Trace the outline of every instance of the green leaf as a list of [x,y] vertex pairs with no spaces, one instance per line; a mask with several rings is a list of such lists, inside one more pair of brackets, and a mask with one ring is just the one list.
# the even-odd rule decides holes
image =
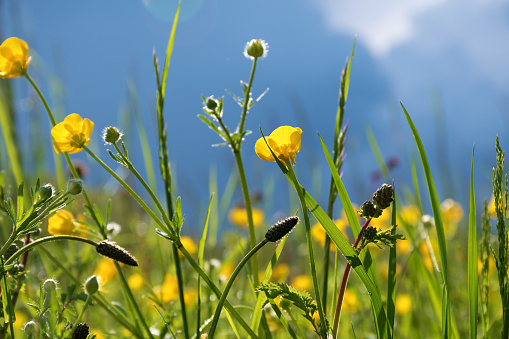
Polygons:
[[[306,192],[305,198],[308,208],[324,228],[333,241],[359,276],[369,293],[376,316],[375,321],[379,338],[385,338],[388,332],[392,337],[392,329],[387,326],[387,320],[381,299],[380,293],[376,285],[368,275],[363,265],[348,241],[334,223],[310,195]],[[320,141],[340,197],[351,228],[355,237],[359,234],[361,228],[355,212],[347,193],[328,150],[321,136],[319,135]]]
[[17,200],[17,208],[16,219],[18,223],[21,219],[23,219],[24,213],[24,202],[23,204],[24,195],[23,191],[24,187],[24,182],[20,183],[18,187]]
[[426,177],[435,224],[442,267],[442,277],[444,285],[444,290],[442,303],[443,307],[442,320],[443,318],[443,338],[450,338],[451,324],[451,320],[449,317],[450,303],[448,290],[449,286],[448,279],[448,272],[447,255],[446,242],[442,220],[440,210],[440,205],[427,158],[423,145],[417,130],[407,111],[401,102],[402,107],[415,140],[421,159],[424,172]]
[[[390,328],[393,330],[394,328],[395,308],[396,286],[396,245],[390,248],[388,268],[388,278],[387,301],[387,316]],[[390,234],[396,235],[396,219],[397,213],[396,206],[395,185],[393,181],[394,194],[393,196],[392,215],[392,219],[391,224],[393,227]],[[392,338],[392,336],[389,337]]]
[[471,177],[470,184],[470,201],[469,224],[468,251],[468,279],[469,301],[470,336],[470,338],[475,339],[477,336],[478,303],[478,268],[477,239],[476,211],[474,181],[474,147],[472,153]]
[[168,69],[173,49],[175,34],[179,16],[180,8],[180,0],[175,15],[169,39],[167,46],[165,64],[162,72],[161,85],[161,94],[164,101],[165,94],[166,82]]

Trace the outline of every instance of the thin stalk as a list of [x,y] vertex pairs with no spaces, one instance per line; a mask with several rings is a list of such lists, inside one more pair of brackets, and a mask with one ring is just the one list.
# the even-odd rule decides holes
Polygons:
[[[333,334],[336,338],[337,335],[343,300],[352,266],[349,262],[347,262],[343,275],[339,291],[334,315],[333,328]],[[353,249],[357,249],[358,244],[362,238],[364,231],[368,226],[371,220],[372,219],[367,219],[356,239],[353,246],[352,245]],[[358,252],[362,251],[362,247]]]
[[[239,176],[239,180],[241,185],[244,201],[248,221],[249,229],[249,235],[250,247],[252,248],[256,246],[256,236],[255,236],[251,202],[246,178],[240,151],[234,153],[236,162]],[[259,286],[258,269],[258,262],[256,253],[253,257],[251,264],[252,270],[252,274],[254,286]]]
[[306,229],[306,237],[307,241],[308,253],[310,264],[313,283],[321,325],[320,336],[326,338],[327,334],[321,331],[327,331],[327,327],[325,319],[325,315],[321,297],[320,298],[320,293],[315,264],[314,252],[313,248],[310,224],[308,210],[304,198],[303,194],[303,190],[299,189],[300,185],[294,172],[292,166],[290,159],[285,159],[286,166],[292,179],[300,201],[302,211],[304,218]]
[[295,325],[295,327],[296,327],[300,337],[301,338],[305,339],[306,337],[303,332],[301,328],[298,323],[298,321],[293,314],[293,312],[291,312],[291,309],[287,309],[286,311],[289,315],[292,321]]
[[187,315],[185,305],[184,292],[183,288],[184,286],[182,270],[180,259],[179,252],[175,244],[172,244],[172,248],[175,267],[178,284],[179,296],[182,314],[182,318],[184,327],[184,333],[186,338],[189,338],[189,333]]
[[118,262],[114,260],[114,263],[117,268],[121,282],[123,288],[127,294],[129,302],[131,303],[134,308],[135,312],[142,324],[142,326],[149,338],[153,338],[152,334],[135,300],[131,290],[129,287],[124,275]]
[[[257,63],[257,57],[254,57],[252,68],[248,85],[244,94],[245,98],[244,100],[243,111],[241,116],[241,120],[239,126],[238,132],[241,133],[243,132],[246,117],[249,103],[250,99],[250,93],[253,81]],[[239,139],[239,151],[240,149],[240,144],[242,139]]]
[[138,203],[152,218],[156,223],[166,231],[170,233],[167,229],[167,227],[155,214],[150,208],[125,181],[118,176],[114,171],[99,158],[89,149],[85,146],[83,146],[83,149],[97,162],[111,175],[123,186],[126,190]]
[[[209,277],[203,270],[180,242],[176,246],[188,261],[195,270],[210,288],[219,300],[221,298],[222,294],[215,284],[211,280]],[[257,339],[258,337],[244,320],[226,299],[223,305],[247,332],[251,338]]]
[[34,241],[21,248],[14,253],[10,258],[5,261],[4,265],[6,266],[12,264],[17,257],[35,247],[44,243],[52,241],[63,240],[69,240],[83,242],[95,246],[93,247],[97,246],[97,243],[91,240],[84,238],[75,236],[67,235],[55,235],[41,238]]
[[[137,331],[138,329],[134,325],[130,324],[128,319],[124,315],[123,313],[118,312],[119,309],[115,307],[105,299],[100,293],[96,293],[93,297],[95,302],[99,305],[111,316],[121,324],[127,329],[135,336],[140,339],[143,339],[143,336]],[[63,266],[59,260],[55,258],[52,254],[43,247],[39,247],[39,250],[43,252],[54,264],[58,266],[61,271],[66,275],[76,284],[81,286],[81,282],[70,272]]]
[[84,305],[78,317],[75,322],[74,322],[72,327],[70,333],[73,334],[82,318],[85,312],[92,300],[92,295],[88,295],[87,293],[87,297]]
[[236,278],[240,271],[250,258],[259,250],[266,244],[268,243],[268,239],[263,239],[260,243],[253,248],[251,250],[241,261],[237,266],[233,272],[226,285],[224,289],[221,297],[216,308],[215,312],[209,332],[209,337],[212,339],[215,332],[221,311],[227,296]]

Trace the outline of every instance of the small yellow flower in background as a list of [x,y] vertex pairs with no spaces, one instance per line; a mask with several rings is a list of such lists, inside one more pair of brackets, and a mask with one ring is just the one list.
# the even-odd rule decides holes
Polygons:
[[396,243],[396,252],[401,255],[404,255],[409,253],[412,248],[412,244],[411,244],[410,240],[406,239],[402,240],[398,240]]
[[72,154],[76,153],[82,150],[82,147],[88,145],[94,124],[90,119],[83,119],[79,114],[74,113],[67,116],[64,121],[55,125],[51,130],[51,134],[55,151],[58,154],[65,152]]
[[389,227],[390,227],[392,219],[390,209],[385,209],[382,213],[378,218],[372,218],[370,224],[368,225],[379,229],[385,229]]
[[342,310],[349,313],[356,313],[358,309],[358,299],[356,293],[349,289],[346,289],[345,292],[343,301]]
[[113,260],[107,258],[103,258],[98,261],[98,262],[97,266],[93,274],[100,278],[100,282],[102,286],[103,285],[107,283],[113,279],[117,274],[117,270]]
[[[387,264],[383,264],[385,265],[380,266],[378,270],[378,274],[381,276],[384,281],[387,281],[388,279],[388,270],[389,268]],[[401,269],[401,265],[400,264],[396,264],[396,277],[398,277],[400,273]]]
[[[489,257],[488,266],[488,274],[491,275],[495,273],[496,271],[496,265],[495,260],[492,255]],[[480,258],[478,258],[478,275],[481,275],[482,271],[482,262]]]
[[280,263],[274,267],[270,280],[273,281],[279,282],[280,281],[284,281],[288,275],[290,271],[290,270],[289,266],[285,263]]
[[178,298],[179,294],[178,285],[178,281],[177,277],[171,274],[166,274],[165,278],[162,285],[154,288],[154,291],[159,297],[163,303],[167,303]]
[[[197,251],[198,248],[196,244],[191,237],[187,236],[181,236],[180,240],[184,248],[192,255],[194,255]],[[178,255],[183,256],[180,251]]]
[[404,223],[411,226],[415,226],[419,223],[421,216],[421,215],[420,211],[418,207],[414,205],[409,205],[407,206],[403,206],[400,211],[399,215]]
[[186,306],[189,306],[193,304],[197,301],[198,294],[196,289],[192,288],[191,288],[184,290],[184,302]]
[[412,299],[410,295],[405,293],[403,293],[397,295],[395,305],[395,312],[400,315],[404,315],[411,311],[412,307]]
[[[317,223],[311,227],[311,234],[314,239],[319,243],[321,247],[325,246],[326,235],[326,231],[320,223]],[[340,218],[342,219],[338,219],[334,220],[334,222],[338,229],[344,234],[345,230],[348,225],[348,223],[346,219]],[[331,247],[335,245],[331,242]]]
[[[495,198],[493,194],[488,204],[488,214],[495,218],[497,217],[495,206]],[[503,209],[507,206],[506,205],[503,201],[502,203],[502,207]],[[506,218],[509,213],[509,211],[506,211]]]
[[302,274],[304,275],[299,275],[292,279],[291,284],[294,287],[299,290],[303,290],[308,291],[311,289],[312,285],[312,280],[308,275]]
[[460,204],[457,202],[451,199],[446,199],[441,203],[440,208],[441,209],[444,222],[449,223],[457,223],[461,221],[463,217],[463,210]]
[[28,55],[28,46],[26,42],[16,37],[12,37],[5,40],[0,46],[0,78],[13,78],[22,76],[27,70],[31,58]]
[[145,282],[142,276],[138,273],[133,273],[135,274],[130,275],[128,279],[128,284],[131,290],[134,292],[138,290],[143,286]]
[[[284,163],[288,159],[294,166],[297,152],[300,152],[301,146],[301,137],[302,131],[299,127],[284,126],[280,126],[269,135],[266,139],[268,144],[276,156]],[[255,152],[262,160],[269,161],[275,161],[263,137],[258,139],[255,145]]]
[[[231,209],[228,215],[228,219],[233,225],[245,228],[249,227],[248,226],[248,221],[246,209],[240,207],[236,207]],[[258,227],[263,224],[264,218],[264,213],[262,209],[252,208],[253,226]]]
[[94,334],[97,336],[94,338],[99,339],[106,339],[106,338],[99,330],[95,329],[91,329],[90,332],[90,334]]
[[24,326],[28,319],[27,315],[24,312],[16,311],[15,312],[16,321],[13,324],[13,328],[16,330],[20,330],[25,327]]
[[223,281],[227,281],[231,276],[235,268],[233,262],[229,261],[222,265],[219,272],[219,278]]
[[74,218],[72,213],[66,210],[62,210],[55,211],[55,214],[48,218],[48,232],[52,235],[68,235],[72,233],[75,227],[73,220]]

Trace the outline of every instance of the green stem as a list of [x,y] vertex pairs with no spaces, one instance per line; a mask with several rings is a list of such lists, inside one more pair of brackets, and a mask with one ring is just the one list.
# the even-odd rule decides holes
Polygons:
[[83,146],[83,149],[97,162],[111,175],[123,186],[126,190],[138,203],[152,218],[160,227],[168,233],[172,233],[168,228],[155,214],[150,208],[125,181],[118,176],[114,171],[99,158],[89,149],[85,146]]
[[260,243],[253,248],[251,250],[241,261],[237,266],[233,272],[226,285],[224,289],[221,297],[216,308],[209,333],[208,333],[210,338],[213,338],[221,312],[223,305],[230,290],[236,278],[240,271],[250,258],[267,243],[268,243],[268,239],[263,239]]
[[53,126],[57,125],[56,124],[54,117],[48,104],[44,97],[40,91],[38,87],[32,79],[27,73],[24,73],[25,78],[28,80],[36,92],[44,106],[47,112]]
[[[219,300],[221,298],[222,294],[215,284],[211,280],[209,277],[203,270],[180,242],[175,244],[177,247],[184,256],[195,270],[210,288]],[[251,338],[258,339],[258,337],[244,320],[227,300],[224,301],[224,306],[227,310],[239,323],[246,331],[250,336]]]
[[306,337],[303,332],[301,328],[298,323],[298,321],[293,314],[293,313],[289,307],[286,311],[289,315],[292,321],[295,325],[299,334],[300,338],[304,338],[305,339]]
[[[237,167],[239,176],[239,180],[241,185],[244,201],[248,222],[249,235],[250,247],[252,248],[256,246],[256,236],[255,236],[253,219],[251,202],[246,178],[241,155],[239,150],[239,152],[234,152]],[[256,253],[253,257],[251,264],[251,268],[254,286],[259,286],[258,269],[258,262]]]
[[294,172],[292,166],[290,159],[285,159],[286,166],[293,181],[301,204],[301,207],[304,218],[306,229],[306,233],[308,252],[310,264],[313,283],[321,325],[320,336],[326,339],[327,335],[324,331],[327,331],[327,327],[325,319],[325,315],[320,294],[319,286],[317,276],[315,265],[315,261],[312,240],[310,223],[309,219],[308,210],[304,199],[303,190],[299,189],[300,185]]
[[[143,339],[143,337],[136,327],[129,323],[129,320],[125,317],[123,313],[120,313],[118,308],[114,306],[110,303],[98,292],[93,297],[95,302],[103,308],[110,316],[116,320],[127,329],[135,336],[140,339]],[[54,264],[77,285],[81,285],[81,282],[70,272],[61,264],[62,263],[43,247],[41,246],[38,250],[43,252]]]
[[137,316],[141,322],[143,327],[149,338],[153,338],[152,334],[135,300],[131,290],[129,287],[124,275],[118,262],[114,261],[116,267],[124,290],[127,294],[128,299],[131,304],[134,308],[135,312]]
[[113,143],[114,146],[119,155],[121,156],[125,163],[127,168],[131,171],[149,194],[154,202],[162,217],[164,221],[168,226],[173,228],[173,224],[166,213],[163,207],[150,187],[125,155],[120,149],[116,143]]
[[183,277],[180,259],[179,253],[177,248],[174,243],[172,245],[173,255],[176,273],[178,284],[179,295],[179,299],[181,307],[183,324],[184,328],[184,333],[186,338],[189,338],[189,332],[187,316],[185,304],[184,293],[183,287],[184,287]]
[[78,317],[74,323],[70,331],[71,335],[73,334],[81,320],[85,312],[89,305],[92,300],[92,296],[87,294],[87,298],[83,307]]
[[[252,69],[251,72],[249,82],[244,94],[244,100],[243,111],[241,117],[241,119],[238,130],[239,134],[242,134],[243,132],[245,121],[247,114],[250,96],[250,93],[253,81],[257,63],[257,57],[255,57],[253,61]],[[240,137],[238,142],[239,148],[240,151],[241,138]]]
[[90,244],[90,245],[97,246],[97,243],[91,240],[84,238],[75,236],[67,235],[55,235],[41,238],[36,240],[21,248],[13,254],[10,258],[5,261],[5,265],[9,265],[13,263],[16,258],[27,251],[37,246],[47,242],[61,240],[67,240],[78,241]]

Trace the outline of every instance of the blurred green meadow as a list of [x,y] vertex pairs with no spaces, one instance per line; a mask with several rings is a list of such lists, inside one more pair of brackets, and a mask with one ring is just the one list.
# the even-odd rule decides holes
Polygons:
[[[304,126],[282,126],[274,130],[246,130],[245,123],[264,95],[279,95],[271,92],[251,93],[257,70],[270,55],[266,41],[255,39],[248,41],[242,54],[253,63],[240,77],[242,86],[219,98],[217,93],[202,94],[203,108],[195,124],[205,124],[217,138],[217,143],[231,151],[234,162],[225,184],[214,166],[210,165],[208,178],[195,178],[208,183],[208,195],[198,201],[210,201],[193,212],[198,225],[188,225],[183,206],[197,203],[179,198],[179,182],[168,150],[167,135],[178,128],[166,114],[166,84],[178,19],[177,11],[166,51],[154,51],[154,82],[157,93],[151,114],[157,123],[157,133],[152,133],[136,105],[138,94],[134,83],[129,83],[129,92],[135,108],[133,116],[126,115],[123,126],[97,126],[83,114],[63,113],[47,99],[56,93],[43,93],[30,75],[31,50],[22,37],[5,39],[0,47],[0,120],[3,141],[0,147],[0,206],[2,327],[0,338],[316,338],[509,338],[509,287],[506,215],[507,179],[504,173],[504,153],[496,138],[493,180],[475,184],[492,188],[493,196],[481,197],[475,194],[473,161],[464,165],[469,196],[439,199],[428,160],[432,153],[424,148],[410,111],[400,104],[413,136],[419,159],[404,159],[408,182],[393,181],[394,160],[385,161],[372,130],[366,131],[379,171],[359,191],[374,187],[361,201],[351,201],[342,181],[348,138],[348,113],[346,107],[350,78],[354,78],[355,41],[339,82],[338,108],[329,121],[335,136],[330,144],[317,135],[316,157],[322,159],[319,170],[311,171],[301,159],[301,133],[314,134]],[[13,98],[12,78],[23,78],[34,90],[33,94],[40,102],[35,119],[28,121],[30,136],[22,135]],[[281,169],[281,173],[255,179],[264,184],[260,191],[252,189],[243,161],[255,155],[258,162]],[[101,167],[111,180],[103,188],[86,185],[89,162]],[[232,100],[238,104],[238,124],[229,126],[223,119],[224,101]],[[272,217],[272,205],[278,200],[288,200],[287,208]],[[130,155],[128,147],[137,142],[143,151],[143,159]],[[257,141],[254,149],[241,146],[246,137]],[[49,148],[44,133],[51,134],[53,145]],[[309,172],[312,180],[299,181],[300,176]],[[92,138],[101,150],[87,147]],[[81,152],[89,155],[77,161],[74,154]],[[51,154],[52,167],[41,154]],[[312,182],[312,187],[302,187],[302,182]],[[155,140],[158,150],[149,150]],[[51,131],[43,127],[50,121]]]

